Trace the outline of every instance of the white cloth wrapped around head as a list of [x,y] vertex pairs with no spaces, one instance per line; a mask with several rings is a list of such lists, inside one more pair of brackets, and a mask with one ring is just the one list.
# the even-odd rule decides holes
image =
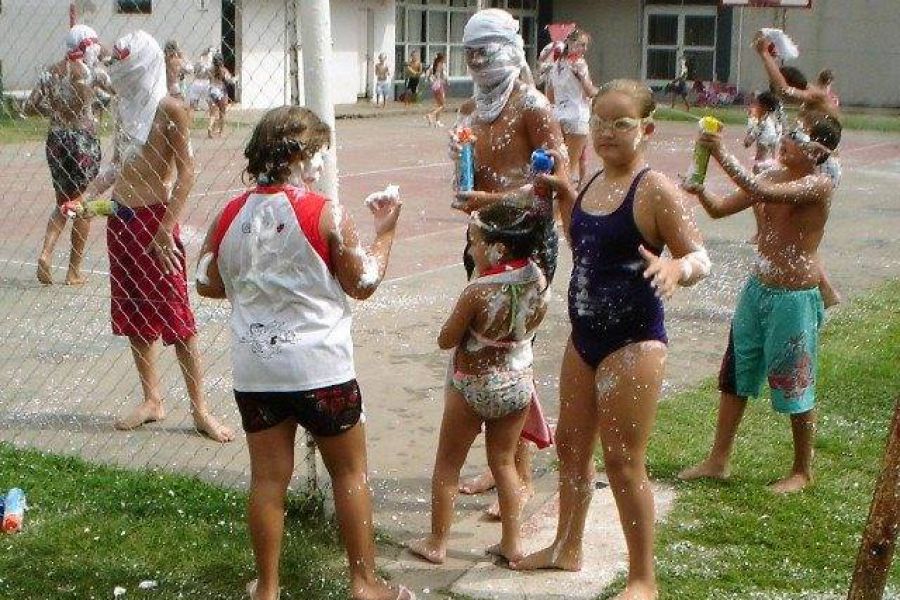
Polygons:
[[88,26],[83,24],[79,24],[72,27],[67,34],[66,39],[67,58],[71,60],[83,60],[91,65],[96,64],[100,50],[99,39],[95,30]]
[[520,77],[527,83],[534,83],[524,53],[524,43],[519,33],[519,21],[506,11],[498,9],[486,9],[478,12],[469,19],[463,31],[463,44],[467,49],[478,51],[480,56],[470,62],[469,67],[475,84],[476,118],[485,122],[493,122],[500,114]]
[[118,111],[120,132],[130,141],[143,145],[148,138],[158,105],[167,94],[164,55],[157,41],[149,33],[139,30],[124,36],[117,41],[113,49],[113,61],[109,70],[110,79],[118,97]]

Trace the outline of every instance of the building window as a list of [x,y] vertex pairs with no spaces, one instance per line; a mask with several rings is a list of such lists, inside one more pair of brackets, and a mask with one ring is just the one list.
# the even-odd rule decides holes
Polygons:
[[115,0],[117,14],[152,14],[152,0]]
[[644,78],[652,85],[663,85],[675,78],[679,57],[684,55],[688,66],[688,78],[692,80],[711,81],[715,79],[715,64],[717,21],[716,8],[712,6],[651,6],[647,8],[644,27]]
[[[396,0],[396,42],[394,72],[397,79],[404,79],[404,67],[412,53],[417,51],[423,63],[427,66],[433,61],[438,52],[442,52],[447,57],[448,75],[452,78],[461,78],[467,76],[462,36],[465,24],[477,9],[478,0]],[[526,56],[532,63],[536,55],[537,33],[537,16],[538,0],[491,0],[487,4],[493,7],[504,8],[520,20],[522,36],[525,42]]]

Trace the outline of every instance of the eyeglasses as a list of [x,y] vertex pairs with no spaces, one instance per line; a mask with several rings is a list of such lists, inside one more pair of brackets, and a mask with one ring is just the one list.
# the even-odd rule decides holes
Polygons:
[[589,123],[592,130],[598,132],[610,131],[616,133],[626,133],[650,121],[652,117],[639,118],[625,117],[609,120],[593,115],[590,119]]
[[803,147],[805,151],[816,151],[824,153],[826,156],[832,153],[831,149],[817,141],[812,140],[808,132],[804,130],[801,125],[798,125],[788,132],[787,131],[786,137],[799,146]]

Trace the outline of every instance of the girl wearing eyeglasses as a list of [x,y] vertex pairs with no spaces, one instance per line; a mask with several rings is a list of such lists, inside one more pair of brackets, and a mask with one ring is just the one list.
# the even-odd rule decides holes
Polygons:
[[[556,437],[560,463],[560,508],[557,535],[552,545],[511,565],[517,569],[551,568],[575,571],[582,567],[582,539],[592,491],[593,453],[598,437],[602,444],[605,467],[623,526],[629,557],[628,580],[620,598],[650,599],[658,596],[653,564],[654,501],[645,466],[646,450],[654,422],[665,369],[667,343],[662,302],[680,286],[693,285],[707,275],[710,266],[697,226],[676,184],[647,165],[647,141],[656,129],[652,117],[655,106],[651,90],[638,81],[615,80],[601,86],[592,104],[590,127],[593,145],[604,166],[576,196],[562,167],[544,180],[557,190],[560,209],[573,253],[573,268],[568,295],[569,315],[572,328],[560,374],[560,414]],[[661,257],[664,246],[669,248],[672,258]]]

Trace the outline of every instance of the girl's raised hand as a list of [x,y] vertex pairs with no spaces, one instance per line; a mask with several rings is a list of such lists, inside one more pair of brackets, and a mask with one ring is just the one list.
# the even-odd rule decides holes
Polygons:
[[648,265],[643,274],[645,279],[649,279],[657,297],[666,300],[670,298],[677,288],[682,277],[682,269],[680,263],[675,260],[658,256],[650,252],[642,245],[639,245],[639,252],[646,261]]
[[396,227],[402,207],[402,202],[398,196],[388,195],[384,195],[371,202],[367,202],[368,207],[373,215],[376,235],[381,235],[393,231]]

